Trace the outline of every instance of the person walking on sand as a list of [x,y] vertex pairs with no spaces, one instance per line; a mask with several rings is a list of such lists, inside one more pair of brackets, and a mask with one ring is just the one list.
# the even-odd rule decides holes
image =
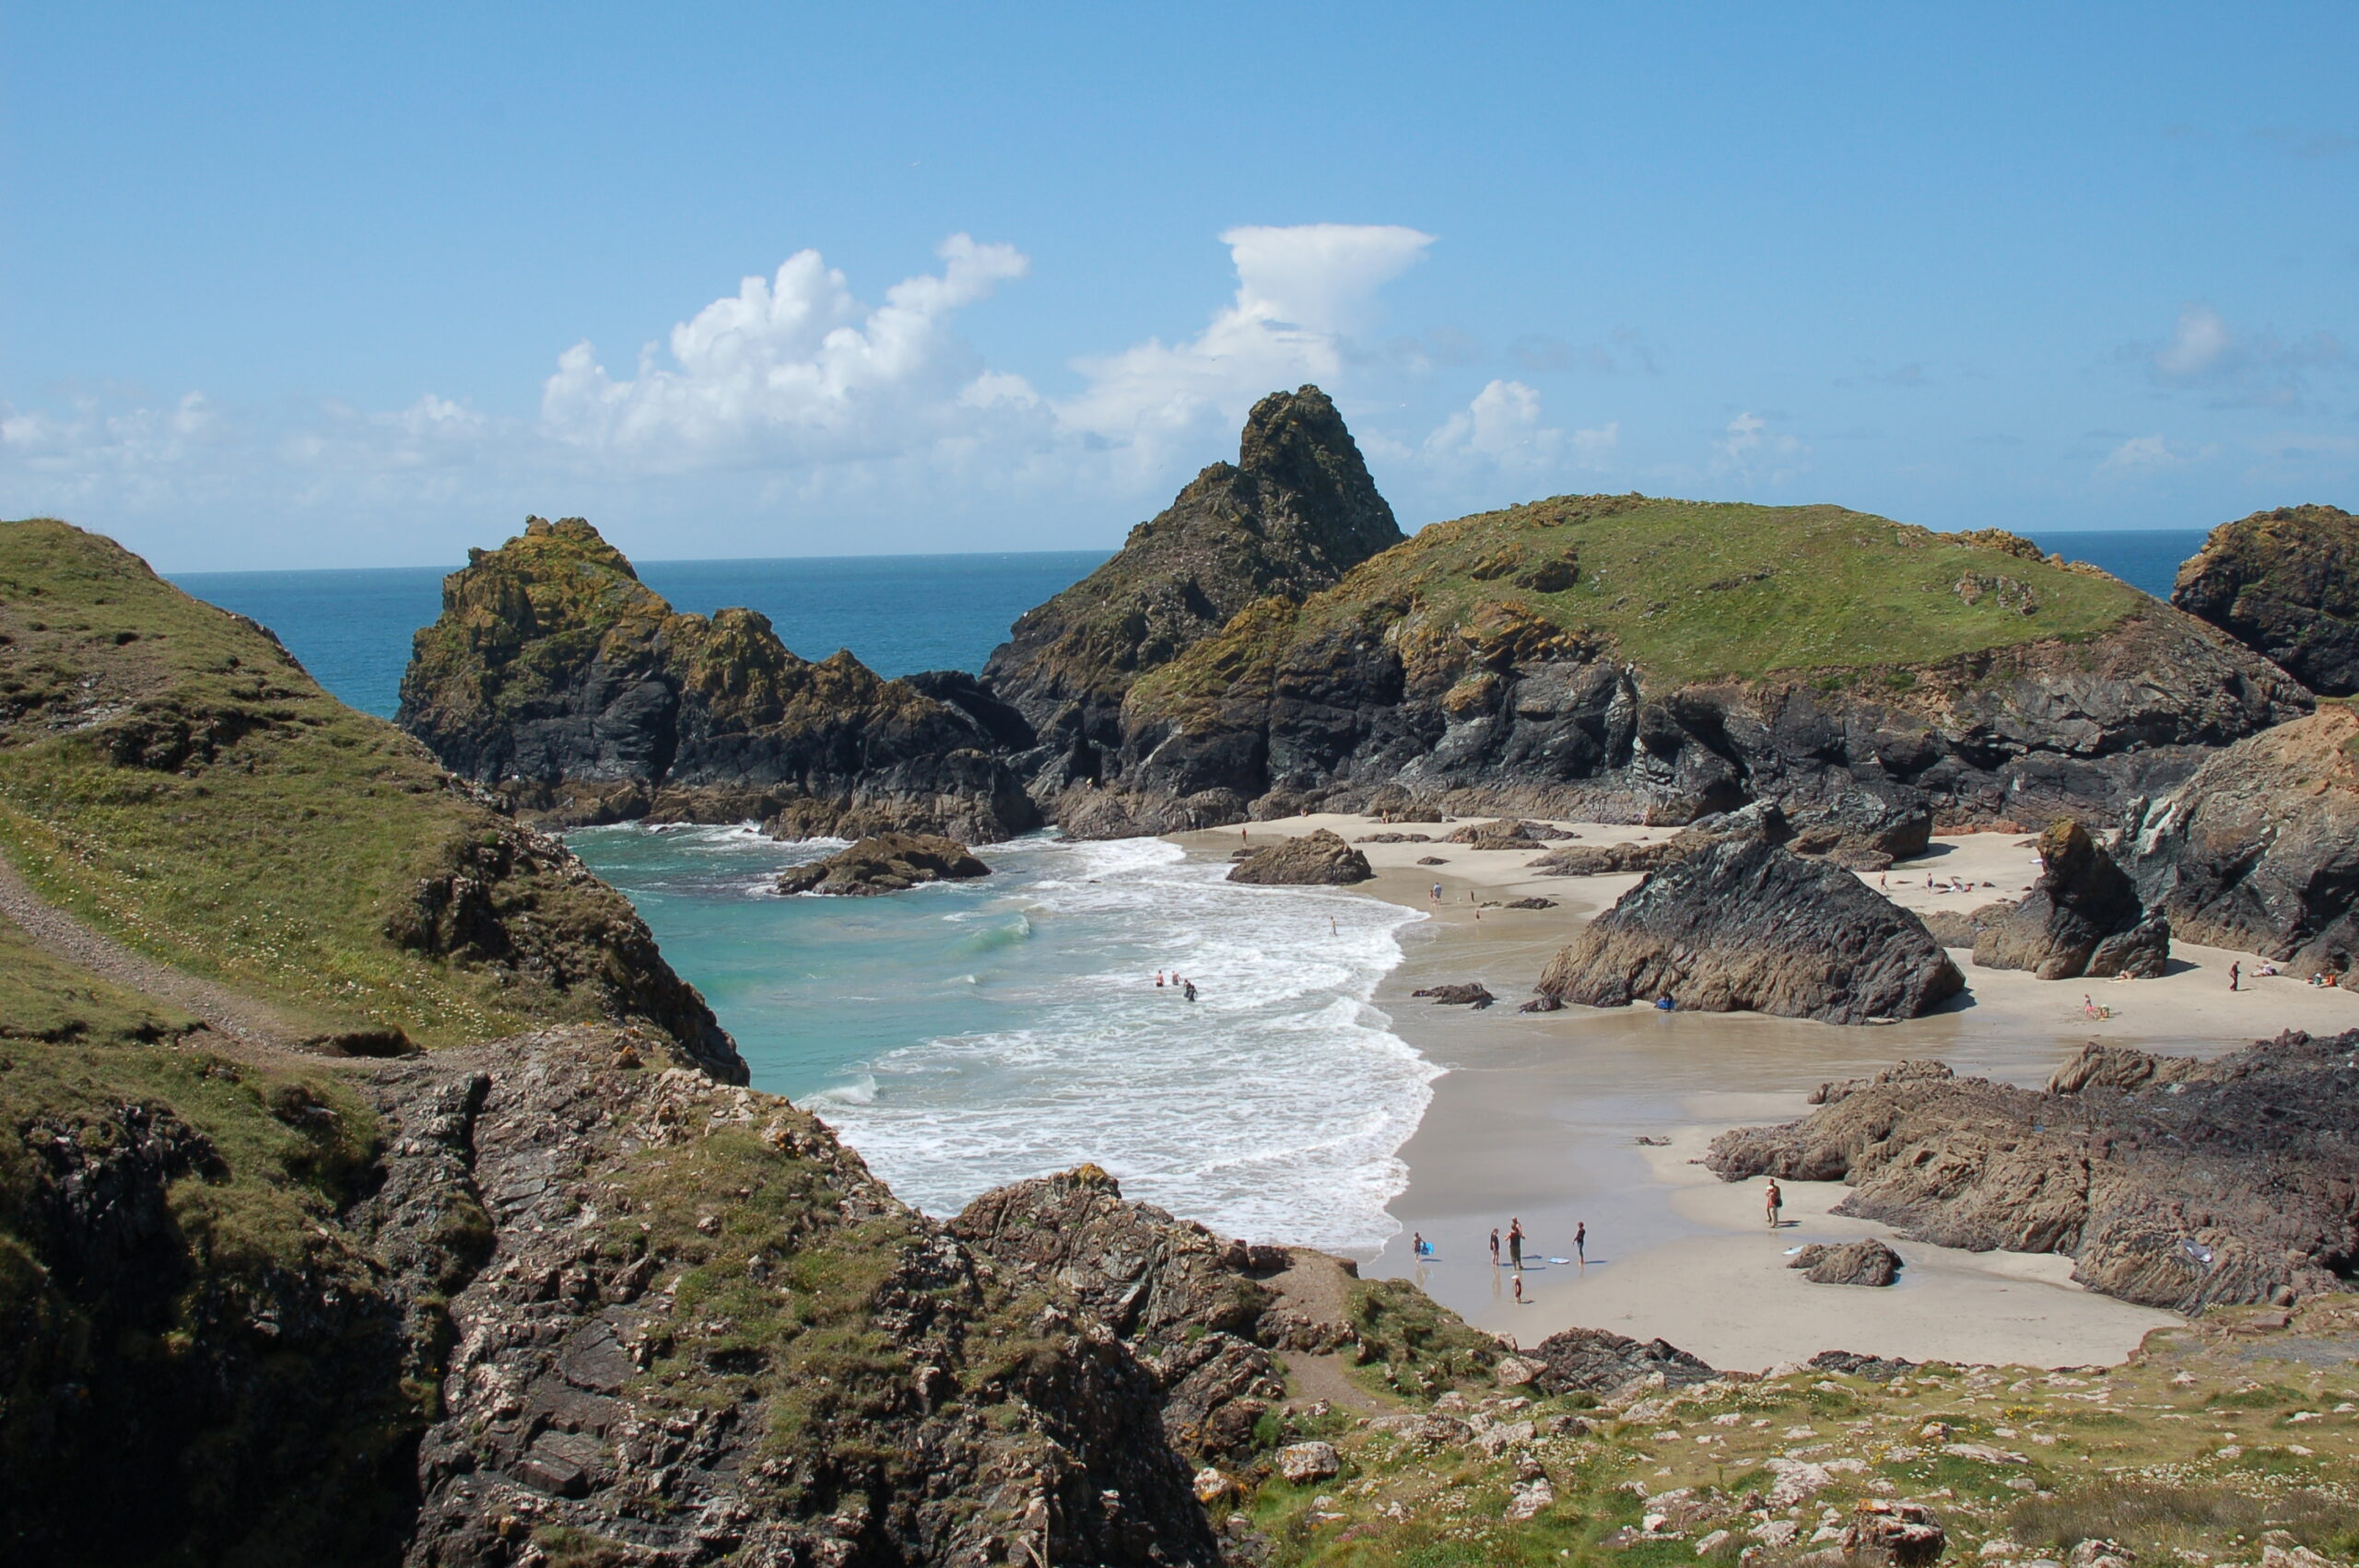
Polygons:
[[1511,1268],[1520,1272],[1522,1267],[1522,1251],[1525,1234],[1519,1219],[1512,1216],[1508,1236]]
[[1586,1221],[1578,1223],[1574,1239],[1578,1262],[1585,1268]]
[[1429,900],[1436,904],[1439,904],[1443,896],[1443,886],[1438,881],[1431,884]]
[[1778,1228],[1780,1223],[1782,1205],[1782,1192],[1776,1180],[1772,1177],[1768,1182],[1766,1194],[1765,1205],[1767,1223],[1770,1228]]
[[1500,1232],[1495,1227],[1490,1231],[1489,1246],[1492,1263],[1495,1269],[1498,1266],[1500,1247]]
[[2240,976],[2240,962],[2232,962],[2229,971],[2230,989],[2233,993],[2239,989]]

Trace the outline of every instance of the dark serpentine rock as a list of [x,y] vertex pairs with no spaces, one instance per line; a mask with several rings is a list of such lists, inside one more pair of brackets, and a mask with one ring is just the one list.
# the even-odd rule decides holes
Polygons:
[[1659,1375],[1668,1386],[1684,1386],[1708,1381],[1719,1375],[1708,1363],[1659,1339],[1645,1342],[1609,1330],[1577,1327],[1551,1335],[1527,1354],[1543,1368],[1532,1381],[1532,1386],[1549,1395],[1583,1392],[1607,1398]]
[[2167,964],[2170,926],[2165,917],[2148,916],[2130,878],[2076,820],[2061,819],[2051,825],[2037,840],[2042,870],[2031,891],[2012,907],[1978,925],[1974,942],[1974,961],[1978,967],[2031,970],[2042,980],[2125,974],[2142,978],[2161,977]]
[[763,819],[782,837],[915,829],[996,842],[1039,825],[1040,817],[1002,754],[1027,740],[1020,718],[966,676],[886,682],[845,651],[814,663],[789,652],[759,613],[730,608],[710,617],[676,614],[585,521],[534,521],[499,551],[471,551],[469,566],[445,579],[441,617],[419,632],[403,684],[399,723],[424,740],[448,768],[491,790],[517,812],[563,825],[638,818],[705,821]]
[[1097,777],[1097,751],[1121,743],[1120,708],[1132,683],[1222,628],[1234,615],[1263,598],[1297,599],[1338,581],[1347,570],[1403,538],[1332,403],[1314,385],[1274,393],[1255,404],[1241,434],[1238,462],[1209,465],[1157,517],[1133,529],[1123,549],[1091,576],[1022,616],[987,662],[983,679],[996,696],[1019,709],[1049,747],[1044,793]]
[[1940,1246],[2060,1253],[2074,1259],[2074,1277],[2089,1288],[2145,1305],[2184,1311],[2334,1290],[2359,1258],[2359,1149],[2349,1134],[2359,1110],[2359,1032],[2318,1038],[2294,1032],[2212,1061],[2124,1072],[2100,1061],[2069,1094],[2023,1089],[1978,1079],[1899,1078],[1856,1090],[1796,1124],[1734,1130],[1715,1140],[1706,1164],[1727,1181],[1758,1176],[1848,1182],[1853,1188],[1836,1211],[1896,1226]]
[[2359,894],[2359,715],[2341,703],[2329,703],[2311,717],[2265,731],[2212,757],[2184,786],[2157,801],[2135,802],[2125,816],[2121,855],[2147,907],[2165,916],[2182,940],[2265,954],[2305,974],[2324,973],[2351,984],[2359,957],[2359,921],[2353,909]]
[[1349,884],[1371,879],[1375,874],[1365,855],[1328,829],[1318,829],[1260,849],[1233,867],[1226,877],[1229,882],[1278,885]]
[[2359,694],[2359,518],[2334,506],[2305,505],[2259,512],[2213,530],[2201,552],[2180,567],[2172,603],[2220,627],[2324,696]]
[[976,879],[990,874],[990,868],[961,843],[939,836],[897,833],[867,837],[819,861],[790,870],[780,876],[775,888],[783,895],[809,892],[839,895],[874,895],[897,892],[934,881]]
[[1538,986],[1542,995],[1560,1001],[1614,1007],[1669,995],[1681,1008],[1719,1012],[1743,1010],[1848,1024],[1919,1016],[1963,989],[1963,977],[1917,918],[1831,864],[1805,860],[1762,837],[1739,836],[1719,840],[1650,875],[1590,923],[1550,963]]
[[1815,1244],[1803,1246],[1787,1267],[1806,1271],[1806,1277],[1813,1282],[1876,1287],[1888,1286],[1896,1279],[1903,1261],[1884,1242],[1872,1238],[1837,1246]]

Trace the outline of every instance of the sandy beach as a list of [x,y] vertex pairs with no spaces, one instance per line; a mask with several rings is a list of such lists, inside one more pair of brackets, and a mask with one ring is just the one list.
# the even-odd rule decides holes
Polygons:
[[[1668,1340],[1720,1366],[1756,1371],[1824,1350],[2048,1366],[2118,1362],[2148,1331],[2178,1319],[2079,1289],[2065,1258],[1937,1249],[1829,1212],[1847,1191],[1837,1184],[1789,1184],[1785,1227],[1766,1227],[1757,1184],[1723,1184],[1696,1163],[1719,1130],[1803,1116],[1807,1093],[1821,1081],[1869,1073],[1906,1058],[1938,1058],[1963,1072],[2035,1085],[2088,1039],[2208,1057],[2291,1027],[2328,1033],[2359,1025],[2359,995],[2255,974],[2258,956],[2175,942],[2172,973],[2158,980],[2043,982],[2021,972],[1980,970],[1958,951],[1969,993],[1933,1016],[1886,1026],[1849,1027],[1761,1016],[1571,1008],[1549,1015],[1515,1012],[1554,952],[1639,879],[1533,875],[1529,867],[1544,847],[1493,851],[1437,842],[1459,825],[1383,825],[1362,817],[1324,814],[1250,825],[1247,845],[1327,826],[1352,841],[1377,831],[1427,835],[1434,842],[1359,845],[1379,875],[1357,889],[1428,913],[1402,934],[1404,958],[1376,996],[1399,1036],[1445,1070],[1417,1131],[1401,1151],[1409,1180],[1389,1207],[1403,1228],[1382,1251],[1359,1259],[1368,1276],[1409,1276],[1472,1322],[1530,1344],[1575,1323]],[[1938,837],[1926,856],[1863,879],[1909,908],[1962,910],[2023,894],[2038,870],[2025,834],[1989,833]],[[1789,1248],[1872,1235],[1892,1243],[1908,1265],[1888,1289],[1815,1285],[1787,1267]],[[1509,1271],[1491,1267],[1486,1237],[1517,1217],[1529,1234],[1523,1303],[1514,1301]],[[1501,1000],[1481,1012],[1413,998],[1415,989],[1479,979]],[[1585,844],[1664,838],[1675,830],[1563,822]],[[1193,853],[1226,860],[1241,843],[1236,828],[1175,837]],[[1506,901],[1534,895],[1557,901],[1549,910],[1508,910]],[[1571,1262],[1575,1226],[1589,1226],[1588,1265]],[[1414,1259],[1411,1236],[1422,1234],[1436,1256]],[[2242,964],[2245,989],[2228,991],[2229,964]],[[2112,1014],[2089,1018],[2084,996]]]

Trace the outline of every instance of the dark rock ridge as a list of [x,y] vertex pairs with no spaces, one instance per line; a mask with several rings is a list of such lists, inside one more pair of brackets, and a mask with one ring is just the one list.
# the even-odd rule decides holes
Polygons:
[[1496,1001],[1496,997],[1479,982],[1464,982],[1416,989],[1412,992],[1413,998],[1428,999],[1439,1005],[1469,1005],[1485,1009]]
[[1258,850],[1231,868],[1226,880],[1238,883],[1284,885],[1349,884],[1371,879],[1375,874],[1365,855],[1328,829],[1317,829]]
[[1539,984],[1542,996],[1562,1002],[1614,1007],[1670,995],[1680,1008],[1718,1012],[1743,1010],[1848,1024],[1919,1016],[1961,990],[1964,977],[1915,916],[1863,885],[1855,874],[1822,861],[1809,861],[1762,837],[1738,836],[1711,843],[1684,860],[1655,872],[1586,927],[1549,965]]
[[893,893],[934,881],[975,879],[988,875],[991,869],[958,841],[933,835],[896,833],[867,837],[819,861],[781,873],[775,887],[782,895],[812,892],[838,895],[873,895]]
[[1903,1261],[1884,1243],[1872,1237],[1837,1246],[1815,1244],[1803,1246],[1787,1267],[1806,1271],[1806,1277],[1813,1282],[1876,1287],[1888,1286],[1896,1279]]
[[2166,968],[2171,927],[2164,917],[2145,913],[2132,882],[2078,822],[2061,818],[2043,832],[2037,843],[2042,870],[2031,891],[2005,911],[1978,924],[1973,945],[1974,962],[1980,967],[2030,970],[2042,979],[2126,975],[2142,978],[2160,977]]
[[[1404,796],[1432,810],[1675,824],[1765,798],[1780,802],[1808,848],[1869,869],[1921,850],[1933,824],[2110,813],[2183,779],[2205,752],[2303,712],[2309,694],[2227,635],[2099,574],[1832,509],[1739,509],[1634,497],[1568,497],[1429,527],[1309,597],[1263,599],[1129,686],[1118,743],[1101,740],[1093,761],[1099,802],[1078,814],[1056,810],[1069,832],[1113,833],[1319,810],[1392,810]],[[1856,614],[1822,584],[1861,570],[1906,590],[1873,615]],[[1519,576],[1542,557],[1583,563],[1569,583],[1543,591]],[[1689,586],[1706,558],[1728,575]]]
[[1120,708],[1132,683],[1213,634],[1246,607],[1269,597],[1291,601],[1337,582],[1348,569],[1403,538],[1334,405],[1318,387],[1261,399],[1247,417],[1237,463],[1205,467],[1162,514],[1133,529],[1123,549],[1091,576],[1022,616],[985,666],[984,680],[998,696],[1018,708],[1050,748],[1043,793],[1099,778],[1096,752],[1121,743]]
[[2359,922],[2353,907],[2359,891],[2359,715],[2341,703],[2330,703],[2306,719],[2265,731],[2211,757],[2184,786],[2156,801],[2133,802],[2125,818],[2120,854],[2148,908],[2165,916],[2184,941],[2264,954],[2306,975],[2323,972],[2351,984],[2359,953]]
[[1543,1368],[1532,1380],[1532,1386],[1548,1394],[1584,1392],[1606,1398],[1660,1375],[1668,1386],[1684,1386],[1708,1381],[1719,1375],[1709,1364],[1660,1339],[1645,1342],[1602,1328],[1573,1328],[1546,1338],[1530,1353]]
[[782,837],[913,829],[994,842],[1039,825],[1040,816],[1002,756],[1029,739],[1018,716],[968,677],[950,674],[886,682],[845,651],[814,664],[785,649],[762,614],[736,608],[708,617],[675,614],[585,521],[535,520],[499,551],[471,551],[469,566],[445,579],[441,616],[419,633],[403,684],[399,720],[453,771],[487,788],[516,811],[564,825],[638,818],[712,821],[766,818]]
[[2220,627],[2321,695],[2341,696],[2359,693],[2359,518],[2334,506],[2305,505],[2259,512],[2213,530],[2200,553],[2181,566],[2172,597],[2173,604]]
[[2074,1277],[2091,1289],[2145,1305],[2184,1311],[2336,1290],[2359,1257],[2359,1151],[2348,1134],[2359,1105],[2359,1031],[2322,1038],[2294,1032],[2211,1061],[2166,1066],[2082,1057],[2077,1093],[2037,1092],[1979,1080],[1911,1075],[1859,1088],[1796,1124],[1734,1130],[1715,1141],[1706,1164],[1725,1180],[1755,1176],[1847,1181],[1854,1189],[1836,1211],[1895,1226],[1938,1246],[2061,1254],[2074,1259]]

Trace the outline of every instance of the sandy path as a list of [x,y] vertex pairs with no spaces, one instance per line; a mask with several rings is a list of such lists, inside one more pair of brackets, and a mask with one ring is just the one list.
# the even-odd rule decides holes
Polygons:
[[[1573,1008],[1548,1016],[1515,1013],[1554,951],[1639,879],[1538,877],[1528,866],[1545,848],[1494,852],[1437,842],[1460,825],[1388,825],[1332,814],[1250,825],[1249,844],[1325,826],[1354,841],[1371,832],[1425,833],[1434,843],[1360,845],[1379,875],[1358,890],[1428,914],[1401,934],[1406,957],[1376,997],[1402,1037],[1448,1070],[1402,1157],[1409,1185],[1390,1206],[1402,1232],[1362,1264],[1369,1276],[1409,1275],[1472,1322],[1531,1342],[1575,1322],[1674,1342],[1720,1365],[1754,1369],[1829,1350],[2049,1365],[2118,1361],[2150,1328],[2175,1319],[2071,1286],[2068,1258],[1930,1248],[1826,1212],[1844,1194],[1839,1186],[1790,1188],[1784,1239],[1766,1235],[1753,1187],[1725,1186],[1688,1161],[1727,1126],[1789,1120],[1805,1113],[1802,1094],[1821,1080],[1872,1072],[1907,1057],[1940,1057],[1963,1072],[2034,1084],[2088,1039],[2209,1057],[2291,1027],[2326,1034],[2359,1026],[2359,996],[2282,977],[2252,979],[2256,955],[2175,943],[2172,974],[2155,981],[2056,982],[1977,967],[1958,950],[1970,992],[1934,1016],[1884,1027],[1851,1028],[1764,1017]],[[1964,909],[2021,895],[2037,871],[2025,834],[1945,837],[1923,858],[1863,880],[1907,907]],[[1911,1266],[1888,1290],[1813,1285],[1784,1266],[1786,1246],[1872,1235],[1890,1240]],[[1524,1221],[1538,1258],[1570,1255],[1573,1226],[1587,1222],[1599,1266],[1537,1269],[1526,1277],[1526,1305],[1515,1305],[1505,1272],[1490,1269],[1484,1237],[1513,1216]],[[1502,1000],[1483,1013],[1411,1000],[1414,988],[1479,978]],[[1566,823],[1584,844],[1663,838],[1675,830]],[[1178,838],[1195,851],[1225,860],[1240,844],[1236,828]],[[1438,1258],[1420,1265],[1408,1257],[1412,1231],[1437,1244]],[[1532,893],[1557,902],[1536,912],[1490,907]],[[2243,964],[2246,989],[2227,990],[2229,963]],[[2102,1022],[2083,1013],[2084,995],[2114,1014]],[[1671,1137],[1669,1149],[1640,1146],[1638,1137]]]
[[292,1049],[315,1031],[303,1028],[258,1000],[134,952],[42,899],[11,863],[0,858],[0,913],[19,928],[44,952],[122,987],[170,1004],[202,1020],[216,1034],[246,1045]]

